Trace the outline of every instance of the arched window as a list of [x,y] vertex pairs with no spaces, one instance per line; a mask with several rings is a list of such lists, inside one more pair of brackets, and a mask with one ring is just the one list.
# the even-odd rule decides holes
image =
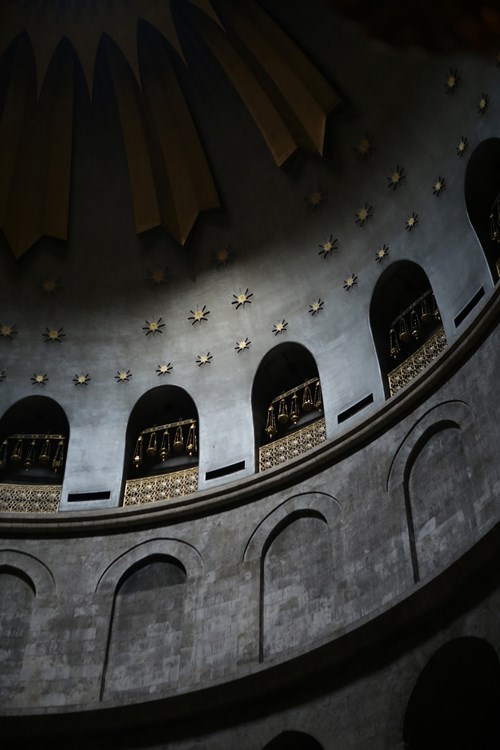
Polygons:
[[297,731],[284,731],[273,739],[265,746],[264,750],[323,750],[322,745],[315,739],[308,734]]
[[412,750],[489,750],[500,747],[500,665],[496,652],[486,640],[473,637],[464,637],[449,642],[433,655],[419,676],[409,700],[404,720],[404,736],[405,748]]
[[273,348],[263,359],[256,373],[252,394],[252,404],[256,445],[259,450],[259,470],[266,469],[299,455],[325,439],[326,435],[323,414],[323,402],[318,370],[313,356],[304,346],[294,343],[284,343]]
[[384,385],[386,396],[392,396],[422,372],[428,365],[446,346],[446,338],[442,324],[439,309],[427,276],[421,267],[411,261],[399,261],[388,267],[376,284],[370,307],[370,323]]
[[[31,396],[18,401],[6,411],[0,421],[0,480],[1,484],[30,486],[35,485],[49,487],[62,484],[69,436],[69,423],[63,410],[53,399],[43,396]],[[9,490],[10,502],[8,510],[16,511],[57,510],[59,499],[59,493],[49,491],[47,497],[42,497],[43,493],[38,492],[38,501],[28,493],[26,501],[15,497],[16,491]]]
[[469,219],[475,231],[481,245],[494,280],[498,281],[500,277],[500,138],[490,138],[479,144],[470,157],[467,167],[465,181],[465,199]]
[[[125,464],[125,473],[127,480],[124,505],[167,499],[175,495],[184,495],[196,490],[198,481],[198,413],[193,400],[185,390],[176,386],[159,386],[144,394],[135,405],[130,416],[127,430]],[[159,481],[138,482],[146,479],[151,480],[155,479]]]

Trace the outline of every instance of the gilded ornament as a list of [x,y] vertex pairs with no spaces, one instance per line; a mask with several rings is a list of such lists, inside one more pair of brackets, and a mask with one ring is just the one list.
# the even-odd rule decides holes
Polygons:
[[208,320],[207,316],[210,315],[210,311],[208,310],[206,305],[203,305],[203,308],[201,310],[198,306],[195,311],[190,310],[191,314],[188,318],[188,320],[192,321],[192,325],[197,323],[201,324],[201,322],[207,322]]
[[18,333],[16,324],[12,325],[0,324],[0,335],[5,338],[12,340],[14,336]]
[[198,355],[198,356],[196,360],[196,364],[200,367],[200,366],[204,366],[211,363],[213,357],[209,351],[205,354]]
[[215,254],[215,264],[218,269],[225,266],[233,259],[233,255],[229,248],[230,247],[225,247],[218,250]]
[[489,103],[489,98],[488,94],[484,93],[482,93],[477,106],[479,115],[480,114],[484,114],[486,111],[488,107]]
[[50,295],[55,293],[59,288],[58,284],[56,279],[52,277],[47,277],[42,280],[41,284],[41,288],[43,292]]
[[76,374],[74,378],[73,377],[73,382],[75,386],[86,386],[91,380],[91,378],[88,373],[83,375],[83,373],[81,374]]
[[145,321],[146,325],[141,328],[145,332],[146,337],[152,333],[153,337],[157,334],[161,334],[163,333],[162,329],[166,326],[162,321],[161,316],[158,320],[154,319],[150,321],[147,320]]
[[238,354],[242,351],[247,350],[251,347],[251,342],[248,338],[244,338],[246,339],[236,342],[235,350],[236,350]]
[[355,223],[362,227],[373,215],[373,207],[365,202],[363,207],[359,209],[355,212]]
[[442,177],[438,176],[433,185],[433,195],[435,196],[439,196],[446,186],[445,179]]
[[333,239],[333,235],[330,235],[329,238],[319,245],[320,250],[318,254],[325,259],[333,254],[333,251],[338,249],[338,239]]
[[273,325],[272,333],[276,336],[282,333],[286,330],[288,326],[288,322],[284,319],[281,321],[279,321]]
[[306,196],[306,202],[310,209],[315,210],[325,201],[326,197],[326,190],[320,186],[319,186]]
[[405,179],[405,172],[404,167],[400,167],[399,165],[396,165],[396,168],[392,171],[391,175],[387,178],[388,182],[388,188],[394,191],[400,186]]
[[448,76],[445,84],[446,94],[453,94],[459,84],[460,78],[458,74],[458,71],[455,67],[454,69],[450,68]]
[[154,286],[159,286],[166,283],[167,279],[167,273],[165,268],[155,268],[149,272],[148,278]]
[[45,332],[41,333],[45,340],[45,343],[62,343],[62,338],[64,338],[66,334],[62,331],[64,330],[62,327],[58,329],[54,328],[49,328],[47,327]]
[[117,382],[118,383],[122,383],[129,382],[131,377],[133,376],[132,372],[129,370],[125,371],[117,371],[117,373],[114,377],[114,378]]
[[405,222],[405,229],[408,231],[412,231],[416,226],[418,222],[418,216],[419,215],[414,212],[412,212],[412,214],[408,216]]
[[388,246],[384,244],[379,248],[378,249],[375,255],[375,258],[376,262],[381,263],[384,259],[388,257],[389,253],[389,248]]
[[309,312],[312,316],[318,315],[317,314],[322,311],[324,306],[324,301],[320,298],[315,302],[311,304],[310,304],[308,313]]
[[457,146],[457,156],[462,157],[468,147],[468,141],[467,137],[462,136],[460,141]]
[[358,155],[362,157],[363,159],[370,155],[372,151],[372,141],[370,137],[365,134],[358,144],[357,149]]
[[250,299],[253,295],[253,293],[250,293],[248,287],[244,293],[241,292],[237,295],[233,294],[234,299],[231,304],[236,305],[236,309],[243,307],[247,304],[251,304],[251,299]]
[[173,369],[173,367],[170,362],[169,363],[159,364],[158,365],[156,369],[156,372],[158,376],[163,376],[171,373]]
[[352,273],[345,279],[344,280],[343,288],[347,291],[350,291],[356,284],[357,286],[358,277],[356,274]]
[[49,381],[49,377],[45,374],[40,373],[36,373],[31,377],[31,381],[33,385],[45,385]]

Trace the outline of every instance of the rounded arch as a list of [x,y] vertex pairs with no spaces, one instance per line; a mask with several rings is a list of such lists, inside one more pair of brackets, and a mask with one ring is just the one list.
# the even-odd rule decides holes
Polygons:
[[197,465],[199,448],[198,443],[198,413],[194,400],[182,387],[171,385],[162,385],[149,390],[139,398],[131,412],[127,426],[125,456],[125,476],[129,479],[160,474]]
[[51,397],[35,395],[26,397],[16,402],[7,409],[0,420],[0,481],[9,483],[28,484],[62,484],[70,430],[66,414],[62,407]]
[[310,735],[300,731],[287,730],[274,737],[269,743],[265,745],[264,750],[323,750],[323,746],[314,738]]
[[[500,199],[500,138],[490,138],[481,142],[475,149],[469,159],[466,170],[464,189],[465,201],[469,220],[475,232],[483,251],[492,276],[495,282],[499,281],[500,239],[496,241],[492,239],[490,217],[494,203]],[[497,213],[500,208],[497,204]]]
[[438,303],[434,296],[430,282],[423,268],[413,261],[403,260],[391,264],[381,275],[375,286],[370,304],[370,324],[380,370],[383,380],[386,397],[393,395],[399,388],[388,376],[396,367],[410,357],[426,341],[437,333],[442,326]]
[[26,581],[36,596],[47,596],[51,594],[55,591],[55,583],[53,575],[47,566],[39,560],[28,553],[10,549],[0,550],[0,571],[14,572]]
[[[311,352],[303,345],[295,342],[285,342],[274,347],[264,356],[257,369],[252,388],[252,406],[256,447],[268,444],[273,438],[283,436],[289,432],[299,428],[320,417],[322,413],[322,397],[319,381],[319,373],[315,359]],[[288,392],[297,388],[297,410],[293,417],[293,394]],[[269,429],[269,414],[272,409],[273,419],[276,429],[274,433]],[[282,407],[285,413],[281,421],[280,414]],[[283,400],[282,393],[286,396]]]
[[500,703],[500,662],[494,649],[486,640],[475,637],[461,637],[446,643],[431,657],[417,679],[408,702],[404,718],[403,739],[407,750],[441,750],[445,749],[464,750],[473,747],[479,750],[487,750],[500,745],[500,715],[497,708]]

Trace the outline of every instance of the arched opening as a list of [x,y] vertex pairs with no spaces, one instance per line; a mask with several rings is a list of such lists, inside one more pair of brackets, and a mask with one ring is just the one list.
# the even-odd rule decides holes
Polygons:
[[315,739],[308,734],[297,731],[284,731],[273,739],[265,746],[264,750],[323,750],[322,745]]
[[147,693],[152,694],[165,688],[166,684],[175,684],[178,675],[181,652],[182,627],[187,576],[184,566],[175,558],[165,555],[153,555],[133,565],[123,576],[116,587],[110,623],[107,650],[101,688],[101,698],[121,694]]
[[370,307],[370,323],[384,385],[386,397],[392,396],[422,372],[430,363],[446,346],[446,338],[442,324],[439,308],[427,275],[419,265],[410,261],[399,261],[389,266],[379,279],[374,290]]
[[[127,482],[124,504],[134,504],[162,499],[167,499],[173,495],[183,495],[196,490],[198,476],[197,472],[199,448],[198,441],[198,414],[194,401],[185,390],[177,386],[160,386],[149,391],[138,400],[131,413],[127,429],[125,459],[125,474]],[[147,485],[152,491],[148,493],[133,494],[139,485],[131,485],[130,481],[156,477],[165,479],[161,485],[154,482]]]
[[9,566],[0,566],[0,665],[0,691],[4,700],[17,694],[22,688],[22,673],[25,651],[28,644],[32,612],[35,600],[35,588],[33,582],[24,572]]
[[410,697],[404,719],[404,742],[406,750],[471,750],[491,750],[500,746],[500,665],[496,652],[487,641],[473,637],[465,637],[451,641],[438,650],[431,658],[420,675]]
[[259,470],[264,470],[296,456],[311,448],[326,437],[323,415],[323,402],[318,370],[314,357],[304,346],[296,343],[285,343],[277,346],[267,353],[260,364],[255,377],[252,392],[252,404],[255,440],[259,455]]
[[53,399],[42,396],[31,396],[18,401],[7,410],[0,421],[0,482],[10,484],[33,485],[61,485],[63,480],[69,433],[69,424],[63,409]]
[[469,219],[475,231],[483,250],[494,281],[498,281],[500,277],[500,138],[490,138],[479,144],[470,157],[467,167],[465,179],[465,200]]

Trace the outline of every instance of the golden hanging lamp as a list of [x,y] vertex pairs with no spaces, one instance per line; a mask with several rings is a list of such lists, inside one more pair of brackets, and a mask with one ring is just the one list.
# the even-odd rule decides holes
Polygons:
[[323,408],[322,393],[320,382],[318,379],[315,386],[314,399],[314,406],[317,411],[322,412]]
[[305,386],[303,393],[302,405],[302,409],[307,412],[311,411],[314,405],[313,402],[310,388],[309,386]]
[[401,350],[398,342],[395,329],[391,327],[389,334],[390,352],[390,356],[395,359],[399,356]]
[[421,319],[424,324],[430,323],[433,317],[431,312],[429,308],[427,297],[424,297],[421,303]]
[[10,458],[11,461],[16,464],[22,460],[22,453],[23,443],[21,439],[18,439],[16,443]]
[[153,458],[156,456],[157,448],[157,437],[156,432],[151,432],[150,437],[148,445],[146,452],[148,456],[148,457]]
[[134,452],[133,463],[135,468],[138,469],[142,465],[143,461],[143,438],[141,434],[137,440]]
[[287,404],[285,398],[281,398],[279,404],[278,411],[278,415],[277,419],[280,424],[286,424],[289,420]]
[[196,450],[196,430],[195,425],[196,424],[192,423],[189,428],[186,444],[186,451],[188,456],[191,457],[193,456]]
[[50,442],[49,438],[46,438],[43,443],[38,459],[39,463],[43,466],[47,465],[50,460]]
[[399,339],[402,343],[406,343],[411,340],[411,335],[409,331],[408,332],[408,327],[406,321],[404,317],[402,317],[399,324]]
[[51,465],[54,472],[56,472],[60,470],[63,464],[64,458],[64,441],[59,439],[56,449],[53,460]]
[[292,397],[290,413],[290,421],[294,426],[298,422],[300,417],[299,404],[297,393],[295,392]]
[[270,405],[268,409],[267,420],[265,430],[270,440],[275,436],[277,432],[276,421],[274,406]]
[[163,434],[161,442],[159,455],[162,462],[165,462],[168,458],[170,454],[170,432],[166,429]]
[[411,332],[413,337],[418,340],[420,336],[420,322],[418,314],[415,308],[411,310],[410,318]]
[[182,426],[179,425],[176,430],[174,439],[173,444],[173,449],[177,452],[182,451],[184,446],[184,438],[183,433]]
[[35,457],[35,453],[36,441],[33,439],[29,445],[27,453],[24,462],[24,467],[26,471],[29,471],[33,465]]

